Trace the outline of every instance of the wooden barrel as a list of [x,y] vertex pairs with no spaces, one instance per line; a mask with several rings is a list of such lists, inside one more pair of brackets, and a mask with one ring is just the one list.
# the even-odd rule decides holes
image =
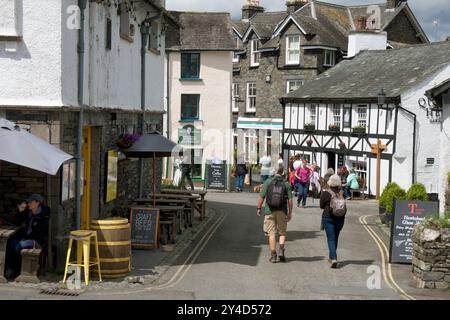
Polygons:
[[[125,277],[131,270],[131,229],[127,219],[123,218],[108,218],[110,219],[98,220],[93,220],[91,224],[91,229],[97,231],[99,251],[101,271],[103,278],[118,278]],[[91,256],[95,256],[95,249],[91,247]],[[97,269],[93,266],[92,271],[96,273]]]

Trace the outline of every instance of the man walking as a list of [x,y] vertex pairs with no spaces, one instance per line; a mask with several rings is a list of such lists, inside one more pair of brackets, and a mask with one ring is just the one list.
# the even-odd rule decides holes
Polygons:
[[[264,225],[264,232],[269,238],[269,245],[271,253],[270,262],[274,263],[277,262],[276,239],[277,233],[279,236],[279,262],[286,262],[285,251],[285,245],[287,228],[287,224],[292,218],[293,198],[290,185],[283,177],[284,172],[283,168],[278,168],[276,175],[268,179],[263,185],[258,202],[257,215],[260,216],[263,210],[265,216]],[[262,207],[265,200],[264,209]]]
[[186,178],[191,188],[191,191],[195,190],[194,189],[193,180],[192,182],[191,175],[192,167],[191,162],[189,158],[185,156],[183,156],[183,159],[181,163],[181,168],[182,176],[181,181],[184,182]]

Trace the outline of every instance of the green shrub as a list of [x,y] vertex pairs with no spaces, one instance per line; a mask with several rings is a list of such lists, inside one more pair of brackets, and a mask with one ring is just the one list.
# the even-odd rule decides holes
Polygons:
[[422,224],[424,228],[432,229],[435,230],[446,229],[450,228],[450,223],[448,217],[442,218],[441,218],[437,216],[436,217],[432,217],[425,220]]
[[406,194],[406,200],[410,200],[427,201],[429,200],[429,198],[424,185],[420,183],[417,183],[412,185],[409,189]]
[[387,185],[384,189],[380,197],[379,201],[379,205],[382,206],[386,207],[386,212],[387,214],[391,214],[393,212],[394,208],[394,199],[398,199],[400,200],[404,199],[406,194],[404,190],[399,186],[395,183],[392,182]]

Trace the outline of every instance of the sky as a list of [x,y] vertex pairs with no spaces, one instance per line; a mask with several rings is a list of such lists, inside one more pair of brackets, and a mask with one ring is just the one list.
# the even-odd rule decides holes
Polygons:
[[[441,41],[446,39],[450,34],[450,0],[409,0],[408,3],[431,41]],[[166,0],[166,7],[168,10],[191,11],[213,11],[230,12],[233,19],[240,19],[242,5],[247,2],[244,0]],[[260,3],[267,11],[277,11],[284,10],[286,0],[261,0]],[[383,3],[383,0],[321,0],[324,2],[346,5],[370,4]]]

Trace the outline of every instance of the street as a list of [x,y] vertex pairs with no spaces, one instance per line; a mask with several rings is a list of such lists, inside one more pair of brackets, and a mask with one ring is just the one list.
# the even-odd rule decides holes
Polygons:
[[341,268],[331,269],[327,261],[328,252],[325,234],[320,228],[321,211],[318,207],[318,199],[313,205],[310,201],[306,209],[295,208],[293,220],[289,223],[286,249],[287,263],[269,263],[269,254],[267,240],[262,231],[263,217],[258,218],[255,213],[257,195],[248,193],[208,193],[208,203],[216,214],[192,243],[158,279],[156,283],[120,290],[95,290],[86,292],[76,297],[41,295],[38,291],[22,287],[1,286],[0,299],[165,299],[236,300],[341,299],[449,299],[448,293],[440,291],[421,290],[410,287],[410,265],[383,265],[382,261],[386,262],[386,257],[381,255],[379,247],[367,230],[377,230],[376,234],[387,244],[387,237],[374,222],[370,222],[364,227],[360,221],[371,220],[376,213],[377,207],[373,201],[350,201],[347,219],[341,235],[338,252]]

